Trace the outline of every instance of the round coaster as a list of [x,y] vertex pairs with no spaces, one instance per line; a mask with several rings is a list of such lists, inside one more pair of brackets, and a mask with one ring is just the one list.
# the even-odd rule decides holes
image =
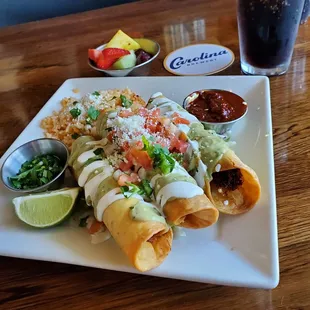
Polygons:
[[209,75],[214,74],[223,70],[229,67],[233,63],[235,58],[234,54],[231,50],[226,47],[220,45],[212,44],[196,44],[183,47],[174,51],[167,55],[164,61],[164,66],[166,70],[173,74],[178,75]]

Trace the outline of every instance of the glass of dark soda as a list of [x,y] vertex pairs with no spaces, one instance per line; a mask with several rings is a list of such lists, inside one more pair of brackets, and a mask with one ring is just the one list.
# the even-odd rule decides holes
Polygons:
[[283,74],[287,71],[290,64],[296,38],[305,0],[237,0],[238,10],[238,21],[241,67],[244,74],[263,75],[278,75]]

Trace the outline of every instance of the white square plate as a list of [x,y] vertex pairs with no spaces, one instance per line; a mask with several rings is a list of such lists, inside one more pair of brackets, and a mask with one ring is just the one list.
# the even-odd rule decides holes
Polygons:
[[[247,116],[233,127],[233,138],[237,143],[234,149],[240,158],[257,172],[262,188],[262,196],[257,205],[248,213],[237,216],[220,215],[219,223],[209,228],[198,230],[186,230],[187,236],[174,240],[171,253],[161,266],[144,274],[164,277],[218,284],[252,287],[273,288],[277,286],[279,279],[279,271],[274,171],[272,133],[269,80],[265,77],[221,76],[217,77],[148,77],[114,78],[80,78],[67,80],[55,93],[2,157],[0,161],[0,168],[7,155],[24,142],[44,136],[39,126],[41,120],[60,108],[60,100],[64,97],[74,96],[78,97],[96,90],[128,87],[147,100],[154,93],[159,91],[173,100],[182,103],[185,96],[198,89],[220,89],[231,90],[245,99],[249,108]],[[72,228],[67,225],[45,230],[39,230],[28,227],[18,220],[14,213],[11,203],[13,194],[0,185],[0,255],[73,264],[122,271],[137,273],[129,264],[125,256],[112,239],[102,244],[92,245],[85,230]],[[78,94],[73,93],[72,89],[80,89]]]

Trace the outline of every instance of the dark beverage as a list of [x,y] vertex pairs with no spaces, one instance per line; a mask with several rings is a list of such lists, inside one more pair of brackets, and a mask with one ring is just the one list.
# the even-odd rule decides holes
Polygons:
[[255,74],[274,75],[281,74],[287,71],[290,63],[295,41],[297,34],[304,3],[305,0],[238,0],[238,17],[239,35],[241,58],[241,66],[244,73]]
[[305,0],[304,6],[301,18],[301,22],[299,23],[303,24],[307,21],[310,11],[310,0]]

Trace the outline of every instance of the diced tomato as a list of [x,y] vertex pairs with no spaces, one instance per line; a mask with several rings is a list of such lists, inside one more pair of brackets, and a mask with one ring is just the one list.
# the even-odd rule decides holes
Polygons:
[[98,232],[104,225],[104,223],[103,222],[99,222],[96,220],[94,220],[92,224],[88,230],[88,231],[90,234],[94,234]]
[[134,148],[129,151],[135,160],[137,164],[141,165],[144,169],[148,170],[152,169],[152,161],[147,152],[148,151],[141,150]]
[[149,115],[151,117],[153,117],[158,118],[160,115],[160,109],[158,108],[154,108],[156,109],[152,109]]
[[133,165],[133,162],[131,161],[126,162],[128,163],[122,162],[121,162],[119,166],[120,170],[125,171],[126,171],[130,170]]
[[149,111],[148,109],[141,107],[143,108],[139,108],[137,112],[137,115],[144,117],[147,116],[147,115]]
[[101,53],[101,51],[96,49],[88,49],[88,58],[90,59],[96,63],[97,63],[99,57]]
[[129,142],[128,141],[124,142],[124,144],[122,146],[122,147],[124,151],[128,151],[130,148]]
[[179,152],[183,154],[184,153],[185,153],[188,147],[188,143],[184,141],[180,140],[179,139],[179,143],[178,148]]
[[185,153],[187,149],[188,145],[189,144],[185,141],[183,141],[174,136],[172,138],[171,136],[170,146],[169,150],[181,153]]
[[143,147],[144,146],[142,141],[138,141],[136,142],[136,146],[138,149],[142,149]]
[[128,110],[120,110],[120,113],[119,111],[118,115],[123,118],[127,118],[134,115],[134,113],[132,111]]
[[191,123],[187,120],[187,119],[179,117],[175,117],[174,119],[173,117],[173,123],[176,124],[185,124],[187,125]]
[[157,121],[152,119],[148,119],[145,125],[146,129],[148,129],[151,133],[160,132],[161,130],[161,124]]
[[111,130],[107,135],[107,137],[108,141],[113,142],[113,133]]
[[185,124],[187,125],[191,123],[187,120],[188,119],[182,118],[176,111],[174,114],[173,112],[172,119],[173,123],[176,124]]
[[123,174],[119,176],[118,181],[118,185],[120,186],[124,186],[128,184],[126,183],[138,183],[139,181],[139,176],[135,173],[131,173],[130,175],[126,174]]

